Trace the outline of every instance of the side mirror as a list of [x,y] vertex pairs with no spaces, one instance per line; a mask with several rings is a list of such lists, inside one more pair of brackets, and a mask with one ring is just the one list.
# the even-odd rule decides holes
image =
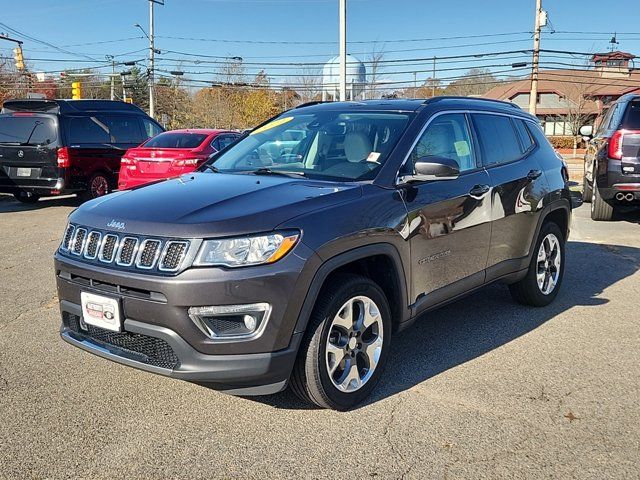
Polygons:
[[591,138],[593,135],[593,127],[590,125],[585,125],[581,127],[580,126],[579,132],[581,136]]
[[440,180],[452,180],[457,179],[460,173],[458,163],[454,160],[446,157],[434,156],[425,156],[419,158],[415,165],[415,170],[413,174],[402,176],[399,180],[403,183],[427,181]]

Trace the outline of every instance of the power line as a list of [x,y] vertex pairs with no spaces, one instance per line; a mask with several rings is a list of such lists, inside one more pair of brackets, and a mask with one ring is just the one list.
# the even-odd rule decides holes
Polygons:
[[[279,45],[336,45],[338,41],[277,41],[255,40],[242,40],[220,39],[196,37],[189,37],[162,35],[157,35],[157,38],[162,38],[175,40],[194,41],[221,43],[256,44]],[[531,34],[531,32],[524,31],[522,32],[513,32],[486,34],[440,37],[406,39],[376,40],[365,40],[349,41],[348,44],[363,44],[380,43],[384,44],[391,43],[413,43],[429,41],[438,41],[495,37],[519,35],[524,34]]]
[[88,58],[88,59],[93,61],[97,61],[95,58],[85,55],[72,52],[64,49],[48,42],[41,40],[29,35],[19,31],[5,24],[0,22],[0,26],[6,29],[19,36],[34,42],[48,46],[63,53],[65,53],[69,55]]

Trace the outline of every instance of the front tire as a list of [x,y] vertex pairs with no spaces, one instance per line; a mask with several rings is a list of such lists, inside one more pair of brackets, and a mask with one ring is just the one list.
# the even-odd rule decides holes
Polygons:
[[614,207],[609,203],[603,199],[600,195],[597,185],[594,185],[593,190],[593,196],[591,204],[591,218],[595,221],[610,221],[613,217],[614,211]]
[[379,379],[386,363],[390,344],[392,323],[387,298],[378,285],[370,279],[359,275],[342,274],[332,278],[330,284],[323,289],[316,303],[292,373],[291,382],[292,390],[302,399],[323,408],[346,410],[362,401],[372,391]]
[[527,274],[522,280],[509,286],[512,297],[520,304],[537,307],[547,306],[554,300],[558,293],[564,276],[565,242],[564,236],[557,224],[552,222],[547,222],[542,226],[535,245]]

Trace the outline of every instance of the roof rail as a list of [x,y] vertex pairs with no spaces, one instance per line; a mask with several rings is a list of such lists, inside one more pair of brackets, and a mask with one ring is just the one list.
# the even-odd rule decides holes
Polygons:
[[480,101],[491,102],[514,108],[521,109],[521,107],[512,102],[504,101],[495,99],[480,97],[449,96],[438,96],[429,98],[424,101],[425,104],[432,103],[437,101],[448,100]]

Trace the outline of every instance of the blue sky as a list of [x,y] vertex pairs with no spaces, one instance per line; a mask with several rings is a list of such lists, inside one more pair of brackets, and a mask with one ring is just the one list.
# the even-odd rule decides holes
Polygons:
[[[194,64],[197,55],[224,56],[242,56],[248,64],[248,72],[254,73],[263,68],[279,83],[301,72],[300,68],[262,65],[268,62],[322,62],[337,52],[337,30],[338,0],[166,0],[165,5],[156,7],[157,48],[162,49],[158,68],[207,73],[202,75],[190,74],[190,78],[211,79],[216,65]],[[348,0],[348,38],[351,43],[348,50],[364,61],[374,48],[385,50],[385,60],[450,56],[531,48],[532,41],[528,33],[533,27],[534,0],[435,1],[427,0]],[[34,70],[47,71],[94,66],[104,61],[107,54],[118,55],[118,60],[145,60],[147,41],[132,25],[138,22],[148,29],[148,4],[146,0],[68,0],[56,3],[49,0],[30,0],[26,2],[2,1],[13,6],[10,10],[3,9],[1,22],[19,31],[74,53],[70,55],[30,40],[24,42],[25,57],[31,60]],[[600,0],[545,0],[543,4],[556,31],[603,33],[543,33],[542,48],[590,52],[606,50],[611,33],[618,32],[619,48],[640,55],[640,4],[635,0],[611,0],[605,3]],[[382,75],[397,81],[412,79],[414,75],[393,73],[418,69],[418,81],[427,78],[428,62],[407,65],[389,63]],[[448,79],[463,72],[457,70],[480,64],[497,64],[492,59],[470,62],[458,60],[449,64],[451,70],[438,74]],[[461,39],[392,42],[398,40],[494,34],[507,35]],[[14,45],[0,41],[1,51],[6,54]],[[250,43],[251,42],[327,42],[323,43],[288,43],[276,44]],[[185,40],[167,37],[199,38],[208,40]],[[493,67],[497,71],[505,71],[505,67]],[[514,56],[508,62],[521,60]]]

